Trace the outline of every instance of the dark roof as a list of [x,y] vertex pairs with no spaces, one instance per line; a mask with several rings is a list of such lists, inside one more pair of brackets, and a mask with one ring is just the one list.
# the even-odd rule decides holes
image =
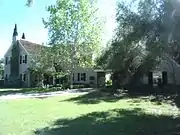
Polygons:
[[36,43],[32,43],[32,42],[21,39],[19,41],[21,45],[25,48],[28,53],[32,54],[36,54],[40,52],[42,48],[42,45]]

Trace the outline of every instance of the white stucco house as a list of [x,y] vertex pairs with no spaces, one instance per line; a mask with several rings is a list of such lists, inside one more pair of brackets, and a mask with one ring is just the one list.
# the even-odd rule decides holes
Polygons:
[[[38,84],[37,83],[39,79],[39,75],[33,74],[29,71],[30,64],[32,66],[33,55],[34,56],[38,54],[38,53],[42,48],[43,47],[39,44],[33,43],[25,39],[25,35],[23,32],[22,38],[18,38],[17,25],[15,25],[15,26],[12,39],[12,43],[8,50],[7,51],[4,56],[5,61],[4,62],[4,82],[6,86],[14,84],[15,86],[26,87],[33,87]],[[104,76],[102,71],[97,71],[93,69],[85,69],[80,67],[76,67],[74,70],[73,77],[73,82],[76,84],[85,84],[98,85],[100,80],[96,79],[101,76]],[[16,59],[12,56],[12,55],[16,55]],[[54,79],[52,78],[48,78],[52,81]]]

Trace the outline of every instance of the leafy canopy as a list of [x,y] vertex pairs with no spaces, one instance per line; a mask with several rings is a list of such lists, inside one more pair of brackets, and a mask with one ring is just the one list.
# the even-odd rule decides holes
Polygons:
[[101,43],[103,20],[99,17],[97,5],[97,1],[95,0],[81,0],[77,1],[73,0],[57,0],[55,5],[48,6],[47,10],[50,14],[47,20],[44,19],[43,21],[46,27],[49,31],[49,40],[53,50],[54,50],[54,56],[57,64],[60,64],[63,68],[64,66],[68,69],[71,67],[73,63],[78,66],[87,67],[92,67],[93,65],[93,56],[97,55],[98,54]]

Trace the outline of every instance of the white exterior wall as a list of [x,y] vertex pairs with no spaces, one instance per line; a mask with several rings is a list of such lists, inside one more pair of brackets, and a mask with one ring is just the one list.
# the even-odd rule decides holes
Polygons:
[[[93,81],[95,85],[96,83],[97,85],[97,74],[93,69],[89,68],[82,68],[78,67],[80,68],[75,68],[74,73],[73,71],[74,75],[74,81],[72,82],[77,83],[91,84],[90,83],[90,78],[88,77],[93,76],[94,76],[95,80]],[[80,81],[78,81],[78,73],[82,74],[80,73],[86,73],[86,81],[81,81],[81,75],[80,77]]]
[[19,74],[25,74],[23,73],[27,72],[28,66],[28,60],[29,62],[28,58],[28,54],[22,46],[20,44],[20,55],[23,56],[27,55],[27,63],[23,63],[23,57],[22,59],[22,63],[21,65],[19,61]]
[[[29,87],[30,86],[30,82],[28,81],[30,81],[28,72],[27,71],[27,70],[29,66],[28,62],[29,63],[31,58],[28,56],[28,54],[24,48],[20,45],[19,44],[20,50],[20,55],[24,56],[27,55],[27,64],[23,63],[23,59],[22,58],[22,63],[21,65],[19,60],[18,64],[19,62],[19,77],[21,73],[22,74],[26,74],[26,85],[27,83]],[[10,58],[12,55],[11,53],[12,45],[7,52],[4,57],[5,58],[4,65],[5,63],[4,69],[4,79],[7,73],[8,77],[9,79],[9,75],[11,74],[10,68],[11,70]],[[5,64],[6,61],[6,57],[8,57],[8,59],[9,63],[7,65]]]

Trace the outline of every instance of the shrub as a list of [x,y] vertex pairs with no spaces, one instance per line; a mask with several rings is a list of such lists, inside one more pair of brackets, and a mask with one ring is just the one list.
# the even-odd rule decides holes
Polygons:
[[112,86],[112,80],[108,80],[106,83],[106,86]]
[[89,88],[90,87],[89,84],[73,84],[73,89],[85,88]]

